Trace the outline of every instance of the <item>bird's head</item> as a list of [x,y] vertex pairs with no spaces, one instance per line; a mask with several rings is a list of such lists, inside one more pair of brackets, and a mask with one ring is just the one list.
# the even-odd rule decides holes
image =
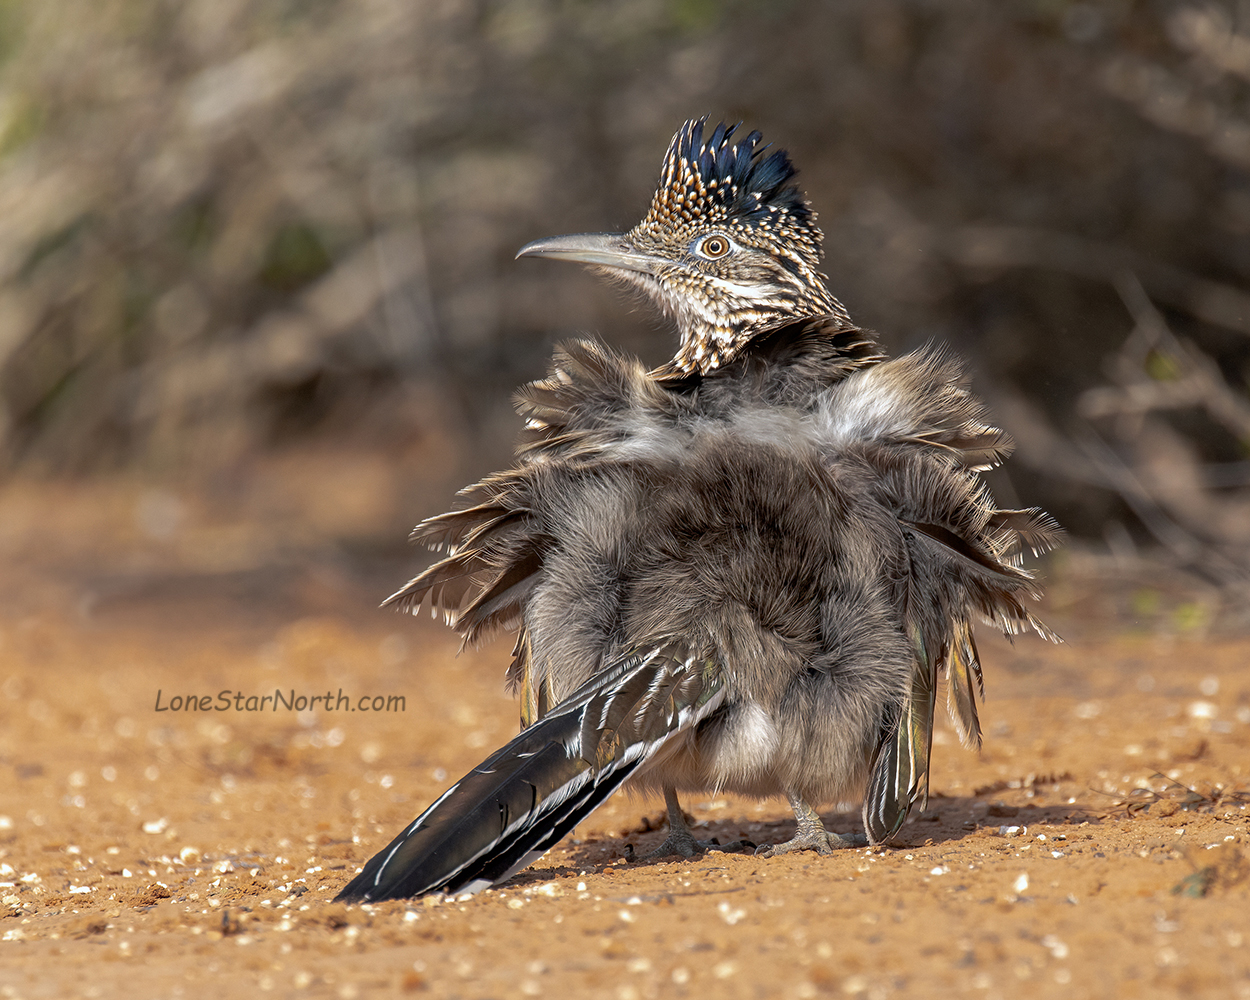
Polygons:
[[731,143],[736,127],[720,124],[705,137],[706,117],[686,122],[674,137],[665,156],[659,185],[645,218],[627,233],[592,233],[541,239],[527,245],[517,254],[580,261],[642,290],[676,321],[682,341],[672,364],[681,371],[706,373],[727,362],[757,335],[797,318],[830,315],[851,324],[843,308],[829,292],[818,269],[823,238],[811,209],[791,180],[796,172],[784,150],[766,155],[759,131]]

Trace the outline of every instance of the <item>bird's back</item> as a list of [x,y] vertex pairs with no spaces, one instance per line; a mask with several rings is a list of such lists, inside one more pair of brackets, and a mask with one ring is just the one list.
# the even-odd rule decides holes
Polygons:
[[[734,609],[744,609],[759,626],[810,652],[820,646],[819,595],[833,592],[861,510],[848,499],[853,483],[838,484],[813,430],[819,395],[857,367],[876,361],[840,353],[818,368],[805,356],[800,374],[785,364],[729,368],[712,377],[667,380],[600,346],[583,342],[565,346],[551,378],[523,389],[519,399],[530,420],[531,439],[517,474],[526,484],[534,524],[527,548],[542,553],[543,570],[526,615],[539,675],[554,677],[557,698],[579,684],[596,659],[667,637],[680,636],[697,647],[730,647]],[[731,656],[730,676],[749,667]]]
[[[722,664],[726,705],[635,777],[639,783],[769,794],[797,786],[816,801],[859,794],[880,734],[897,723],[915,666],[914,631],[930,636],[935,647],[949,643],[953,624],[979,611],[1012,626],[1031,620],[1018,601],[1030,582],[1010,562],[1018,541],[971,472],[1007,447],[1002,433],[982,423],[957,366],[933,350],[885,361],[861,331],[835,332],[810,321],[776,332],[773,344],[707,376],[674,377],[587,341],[564,345],[549,378],[521,389],[517,399],[529,426],[519,465],[466,491],[466,510],[427,521],[418,534],[448,546],[453,554],[396,595],[407,608],[429,596],[470,639],[493,625],[519,625],[522,635],[510,676],[523,692],[523,721],[533,722],[602,669],[634,651],[673,640]],[[908,597],[918,584],[927,596],[919,608]],[[931,525],[947,525],[950,537],[934,540]],[[976,555],[951,554],[952,539]]]

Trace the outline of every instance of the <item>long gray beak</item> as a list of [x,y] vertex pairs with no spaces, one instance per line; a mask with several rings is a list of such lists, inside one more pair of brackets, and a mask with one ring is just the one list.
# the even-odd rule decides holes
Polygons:
[[657,268],[666,262],[661,258],[647,255],[635,250],[626,240],[623,234],[611,233],[587,233],[552,237],[536,240],[526,245],[518,252],[517,257],[528,256],[567,260],[652,274],[657,273]]

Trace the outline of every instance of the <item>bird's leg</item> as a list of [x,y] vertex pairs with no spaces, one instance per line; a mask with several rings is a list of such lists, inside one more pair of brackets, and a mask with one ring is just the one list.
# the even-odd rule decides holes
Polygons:
[[867,839],[863,834],[840,835],[827,831],[815,809],[796,793],[788,793],[787,797],[796,817],[797,827],[795,836],[790,840],[774,846],[759,848],[756,853],[766,858],[801,850],[815,850],[820,854],[829,855],[836,849],[867,846]]
[[675,855],[691,857],[719,844],[715,839],[708,841],[697,841],[687,825],[675,788],[665,786],[664,793],[668,817],[669,834],[660,846],[644,857],[649,859]]

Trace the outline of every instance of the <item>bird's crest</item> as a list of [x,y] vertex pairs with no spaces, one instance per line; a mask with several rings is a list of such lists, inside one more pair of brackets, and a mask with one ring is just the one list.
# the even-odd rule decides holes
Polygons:
[[769,145],[761,144],[762,134],[754,130],[734,144],[731,140],[738,126],[719,123],[705,139],[706,116],[686,122],[674,136],[665,155],[660,181],[648,212],[638,228],[680,228],[691,224],[737,226],[771,230],[784,239],[802,239],[818,256],[821,234],[814,224],[816,216],[796,185],[790,182],[797,172],[784,149],[765,155]]
[[[726,363],[757,335],[792,319],[828,315],[851,325],[844,309],[829,293],[818,270],[823,235],[815,223],[816,216],[792,180],[797,172],[784,151],[768,153],[760,132],[753,131],[735,143],[731,139],[739,126],[720,123],[707,135],[707,117],[687,121],[675,134],[665,155],[659,183],[646,217],[623,237],[626,243],[654,259],[672,261],[669,270],[642,275],[621,269],[616,276],[645,290],[677,321],[682,342],[671,364],[676,371],[706,373]],[[716,235],[728,236],[714,253],[700,253]],[[745,254],[729,253],[735,247],[749,251]]]

